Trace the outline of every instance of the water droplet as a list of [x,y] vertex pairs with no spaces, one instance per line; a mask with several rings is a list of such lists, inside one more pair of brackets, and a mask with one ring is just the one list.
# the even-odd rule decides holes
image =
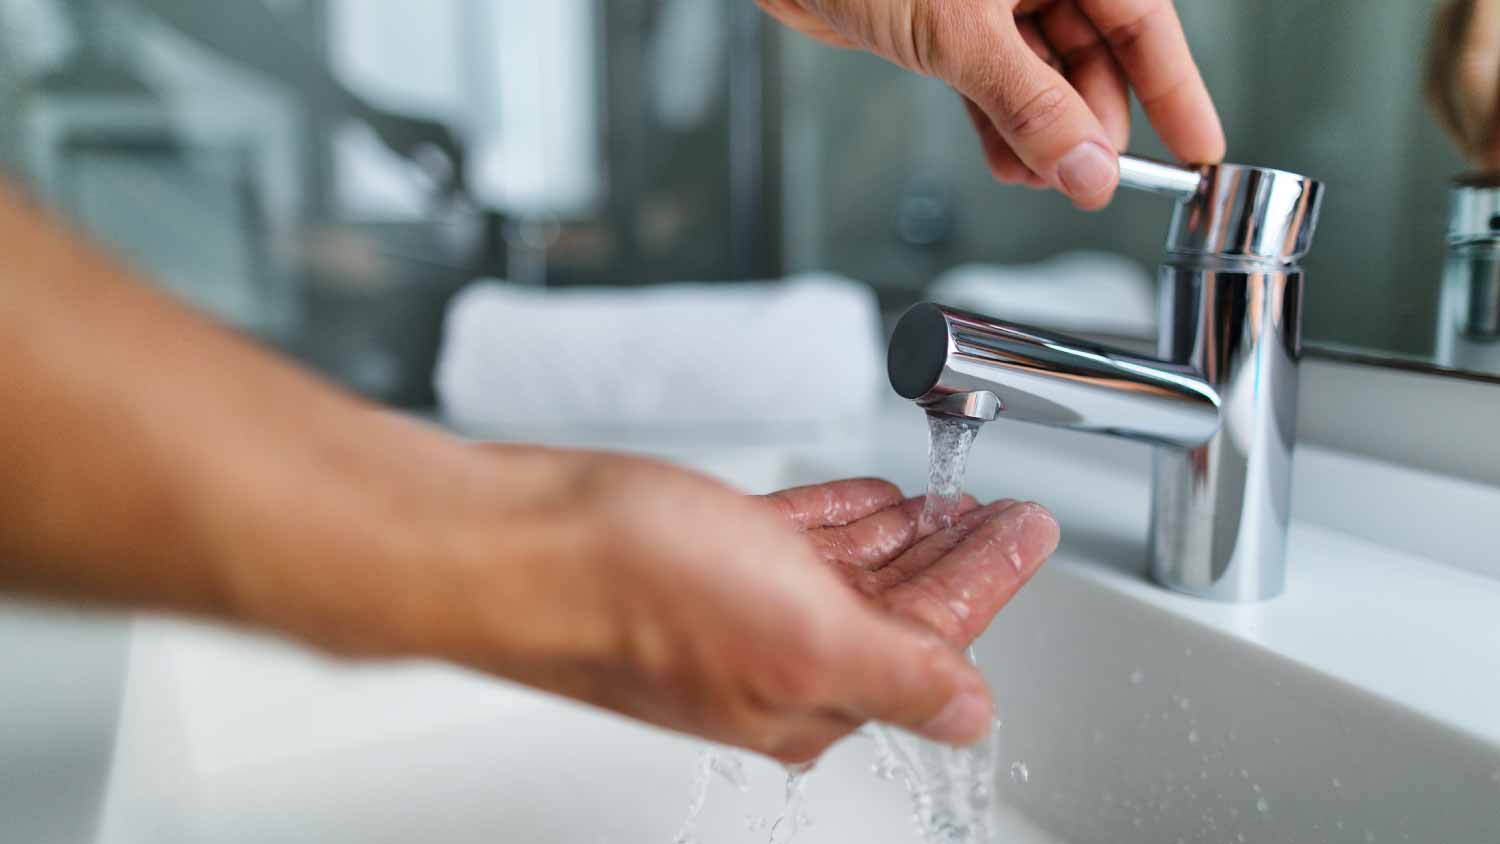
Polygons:
[[1236,840],[1242,844],[1247,840],[1243,832],[1241,832],[1236,834]]
[[710,769],[743,794],[748,792],[750,787],[749,780],[744,768],[744,758],[739,752],[726,750],[715,754],[710,763]]
[[1136,669],[1129,676],[1129,681],[1131,685],[1137,687],[1142,686],[1145,680],[1145,675],[1142,670]]
[[1199,735],[1196,729],[1190,729],[1187,734],[1187,739],[1190,744],[1197,744],[1199,741]]
[[1336,829],[1341,831],[1345,828],[1345,824],[1343,818],[1336,818],[1335,823]]
[[1208,773],[1206,769],[1200,771],[1199,776],[1200,780],[1208,780]]
[[1189,698],[1185,697],[1179,697],[1177,702],[1179,708],[1183,711],[1189,711],[1191,708],[1191,702]]
[[1011,781],[1017,784],[1024,784],[1029,782],[1029,768],[1023,761],[1016,761],[1011,764],[1009,771]]
[[1341,780],[1337,777],[1332,777],[1330,780],[1331,785],[1336,789],[1341,789],[1342,785]]
[[1255,793],[1260,794],[1262,790],[1258,783],[1252,783],[1252,789]]
[[1238,775],[1243,779],[1248,779],[1249,775],[1247,769],[1242,767],[1238,771]]
[[1263,814],[1267,813],[1269,810],[1269,802],[1263,797],[1257,800],[1256,806],[1258,811]]

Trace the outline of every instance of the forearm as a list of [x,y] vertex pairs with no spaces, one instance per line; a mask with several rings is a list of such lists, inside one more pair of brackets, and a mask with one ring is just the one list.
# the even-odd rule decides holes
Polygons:
[[[53,597],[191,612],[278,626],[311,626],[311,621],[243,616],[271,612],[255,603],[272,582],[286,583],[289,612],[314,613],[313,604],[338,594],[336,566],[320,572],[309,561],[357,552],[372,567],[384,548],[408,542],[397,514],[420,484],[461,472],[460,446],[329,388],[232,333],[158,294],[5,191],[0,196],[0,231],[9,247],[0,288],[0,384],[5,384],[6,404],[0,426],[0,588]],[[411,519],[426,515],[413,505]]]

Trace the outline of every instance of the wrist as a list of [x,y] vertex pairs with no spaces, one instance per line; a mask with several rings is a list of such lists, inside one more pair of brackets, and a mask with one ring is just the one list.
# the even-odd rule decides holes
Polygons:
[[236,444],[225,463],[194,474],[188,485],[195,489],[195,518],[208,567],[213,571],[230,621],[268,629],[325,649],[375,656],[396,656],[407,650],[405,629],[420,594],[415,573],[421,551],[434,552],[429,538],[440,513],[439,491],[452,480],[462,445],[413,421],[346,399],[334,405],[315,400],[294,419],[271,415],[269,424]]
[[566,454],[539,449],[472,445],[384,411],[363,408],[340,421],[333,437],[308,436],[301,455],[282,449],[277,454],[276,480],[253,485],[262,493],[244,498],[218,517],[215,556],[236,621],[276,631],[339,654],[385,658],[438,657],[504,673],[503,664],[542,658],[558,646],[552,625],[562,618],[555,597],[567,590],[558,581],[574,577],[587,556],[588,526],[567,504],[569,487],[583,468]]

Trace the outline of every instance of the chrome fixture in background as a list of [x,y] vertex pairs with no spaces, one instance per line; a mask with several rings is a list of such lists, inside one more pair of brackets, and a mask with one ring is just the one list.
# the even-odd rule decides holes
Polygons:
[[1300,349],[1303,276],[1298,262],[1310,247],[1322,194],[1321,183],[1289,172],[1230,164],[1187,169],[1123,155],[1121,186],[1173,196],[1177,201],[1161,272],[1161,324],[1157,359],[1139,357],[1048,332],[925,303],[914,306],[899,321],[890,344],[888,368],[895,391],[930,411],[989,421],[1004,418],[1127,437],[1157,443],[1149,555],[1152,575],[1168,588],[1211,599],[1236,602],[1268,599],[1283,591]]
[[1445,264],[1435,340],[1435,356],[1438,366],[1482,372],[1500,372],[1500,182],[1493,176],[1471,176],[1457,180],[1452,189]]

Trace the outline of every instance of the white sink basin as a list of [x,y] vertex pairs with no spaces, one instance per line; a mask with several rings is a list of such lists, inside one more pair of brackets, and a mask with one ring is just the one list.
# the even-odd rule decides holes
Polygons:
[[121,618],[0,601],[0,840],[22,842],[86,842],[94,835],[105,790],[125,675],[129,622]]
[[1003,799],[1061,839],[1082,842],[1265,841],[1500,841],[1500,744],[1465,733],[1230,635],[1162,614],[1100,583],[1096,570],[1063,559],[1016,600],[981,643],[982,659],[1003,703],[1008,752],[1028,760],[1032,777],[1025,787],[1001,783]]
[[[1075,436],[997,428],[980,437],[969,486],[984,498],[1021,491],[1054,507],[1064,526],[1063,548],[981,640],[978,653],[1001,706],[1002,772],[1019,760],[1030,770],[1024,782],[1001,777],[998,839],[1006,842],[1343,841],[1500,841],[1500,586],[1500,582],[1419,560],[1308,524],[1294,526],[1288,596],[1261,606],[1229,607],[1169,594],[1141,576],[1148,477],[1145,449]],[[670,842],[686,812],[699,744],[505,684],[439,666],[357,666],[328,661],[273,642],[176,622],[142,621],[133,637],[130,676],[100,842],[281,842]],[[798,841],[916,844],[903,790],[871,774],[872,747],[857,737],[836,748],[810,780],[807,806],[815,824]],[[860,473],[886,474],[916,489],[923,468],[919,415],[886,424],[868,447],[830,461],[759,451],[685,457],[757,489]],[[703,843],[767,840],[766,830],[748,831],[744,816],[776,816],[783,775],[770,763],[757,762],[748,795],[716,779],[699,833]]]

